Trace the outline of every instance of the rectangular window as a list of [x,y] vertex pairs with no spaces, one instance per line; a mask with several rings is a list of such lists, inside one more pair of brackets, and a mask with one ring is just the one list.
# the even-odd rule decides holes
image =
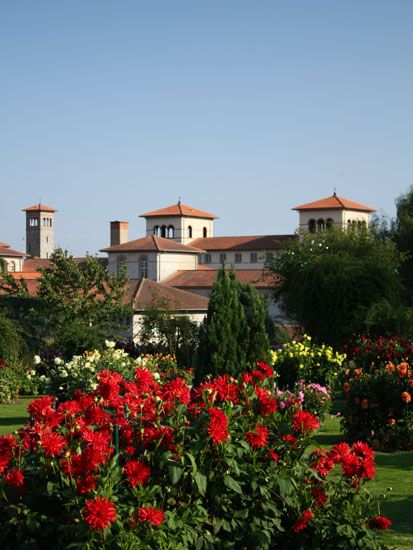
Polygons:
[[253,263],[257,263],[257,253],[251,253],[250,256],[250,262]]
[[204,263],[207,264],[211,263],[211,254],[207,253],[204,256]]
[[265,255],[265,260],[267,263],[271,261],[273,257],[273,253],[269,252],[268,251]]
[[220,257],[220,263],[224,263],[226,260],[226,254],[224,253],[220,253],[219,259]]
[[235,256],[235,263],[241,263],[242,261],[242,254],[240,253],[236,253]]

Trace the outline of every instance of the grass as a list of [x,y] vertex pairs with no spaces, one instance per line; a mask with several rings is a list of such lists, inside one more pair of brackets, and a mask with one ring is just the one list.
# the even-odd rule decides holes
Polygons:
[[33,399],[33,397],[22,397],[10,404],[0,404],[0,434],[11,433],[18,429],[26,422],[28,417],[27,406]]
[[[386,453],[376,452],[376,476],[367,486],[374,495],[383,495],[387,489],[391,488],[381,506],[381,513],[387,516],[392,522],[392,526],[388,532],[383,533],[382,541],[391,548],[401,549],[406,548],[413,549],[413,452],[402,452]],[[332,416],[324,421],[320,431],[314,438],[318,445],[328,447],[341,440],[339,418]]]
[[[368,485],[373,494],[378,495],[385,493],[388,488],[393,488],[387,494],[381,509],[381,513],[389,517],[393,524],[390,530],[383,534],[383,542],[392,548],[408,548],[413,549],[413,452],[378,453],[376,455],[377,476]],[[33,398],[29,397],[23,397],[11,404],[0,404],[0,434],[10,433],[21,427],[28,419],[27,406]],[[333,415],[324,421],[320,430],[314,439],[318,445],[328,447],[341,440],[339,419]]]

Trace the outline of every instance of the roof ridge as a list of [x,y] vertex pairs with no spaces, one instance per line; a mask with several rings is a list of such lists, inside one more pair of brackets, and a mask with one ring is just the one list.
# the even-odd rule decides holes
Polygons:
[[138,287],[134,297],[134,302],[136,301],[142,290],[143,286],[144,278],[141,278],[138,284]]
[[342,207],[344,209],[346,209],[346,207],[339,196],[335,194],[332,196],[335,197],[339,203]]

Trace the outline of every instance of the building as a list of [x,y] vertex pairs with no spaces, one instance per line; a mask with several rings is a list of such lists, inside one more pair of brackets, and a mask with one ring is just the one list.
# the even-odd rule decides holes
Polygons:
[[[195,322],[200,322],[207,312],[208,300],[218,270],[222,265],[233,268],[240,282],[252,284],[267,298],[271,318],[277,322],[283,322],[279,309],[272,296],[276,279],[265,271],[265,265],[270,256],[277,253],[287,241],[297,238],[297,234],[230,236],[214,236],[214,222],[216,215],[185,205],[178,200],[177,204],[141,214],[146,221],[145,236],[129,240],[127,221],[113,221],[110,225],[110,246],[100,249],[107,254],[107,259],[102,258],[110,273],[118,273],[125,266],[129,280],[126,298],[133,306],[135,313],[129,335],[137,337],[142,311],[148,306],[150,298],[161,297],[168,300],[178,312],[189,315]],[[39,204],[25,209],[27,250],[26,254],[15,251],[4,243],[0,243],[0,257],[6,261],[8,268],[15,278],[25,278],[35,294],[37,286],[36,281],[40,275],[36,268],[46,265],[54,247],[55,209]],[[299,214],[299,233],[320,231],[333,227],[343,229],[357,225],[368,226],[374,209],[338,196],[335,192],[331,197],[293,207]],[[86,261],[83,257],[78,262]]]

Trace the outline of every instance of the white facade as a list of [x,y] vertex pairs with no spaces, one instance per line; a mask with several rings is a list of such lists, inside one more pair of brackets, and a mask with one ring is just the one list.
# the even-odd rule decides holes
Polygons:
[[160,282],[178,270],[195,270],[198,266],[198,254],[171,252],[160,252],[162,251],[152,252],[137,251],[135,252],[110,252],[108,262],[108,271],[111,273],[119,273],[122,267],[126,265],[128,278],[145,278]]
[[299,212],[299,228],[301,233],[309,231],[313,232],[326,229],[330,226],[336,228],[345,228],[350,225],[352,226],[355,224],[368,226],[370,222],[370,213],[356,210],[338,209],[326,209],[320,210],[316,209],[314,210],[303,210]]
[[212,219],[181,216],[166,216],[164,217],[150,217],[146,218],[146,236],[156,235],[171,239],[183,244],[189,244],[194,240],[198,238],[213,237],[213,228],[214,224]]

